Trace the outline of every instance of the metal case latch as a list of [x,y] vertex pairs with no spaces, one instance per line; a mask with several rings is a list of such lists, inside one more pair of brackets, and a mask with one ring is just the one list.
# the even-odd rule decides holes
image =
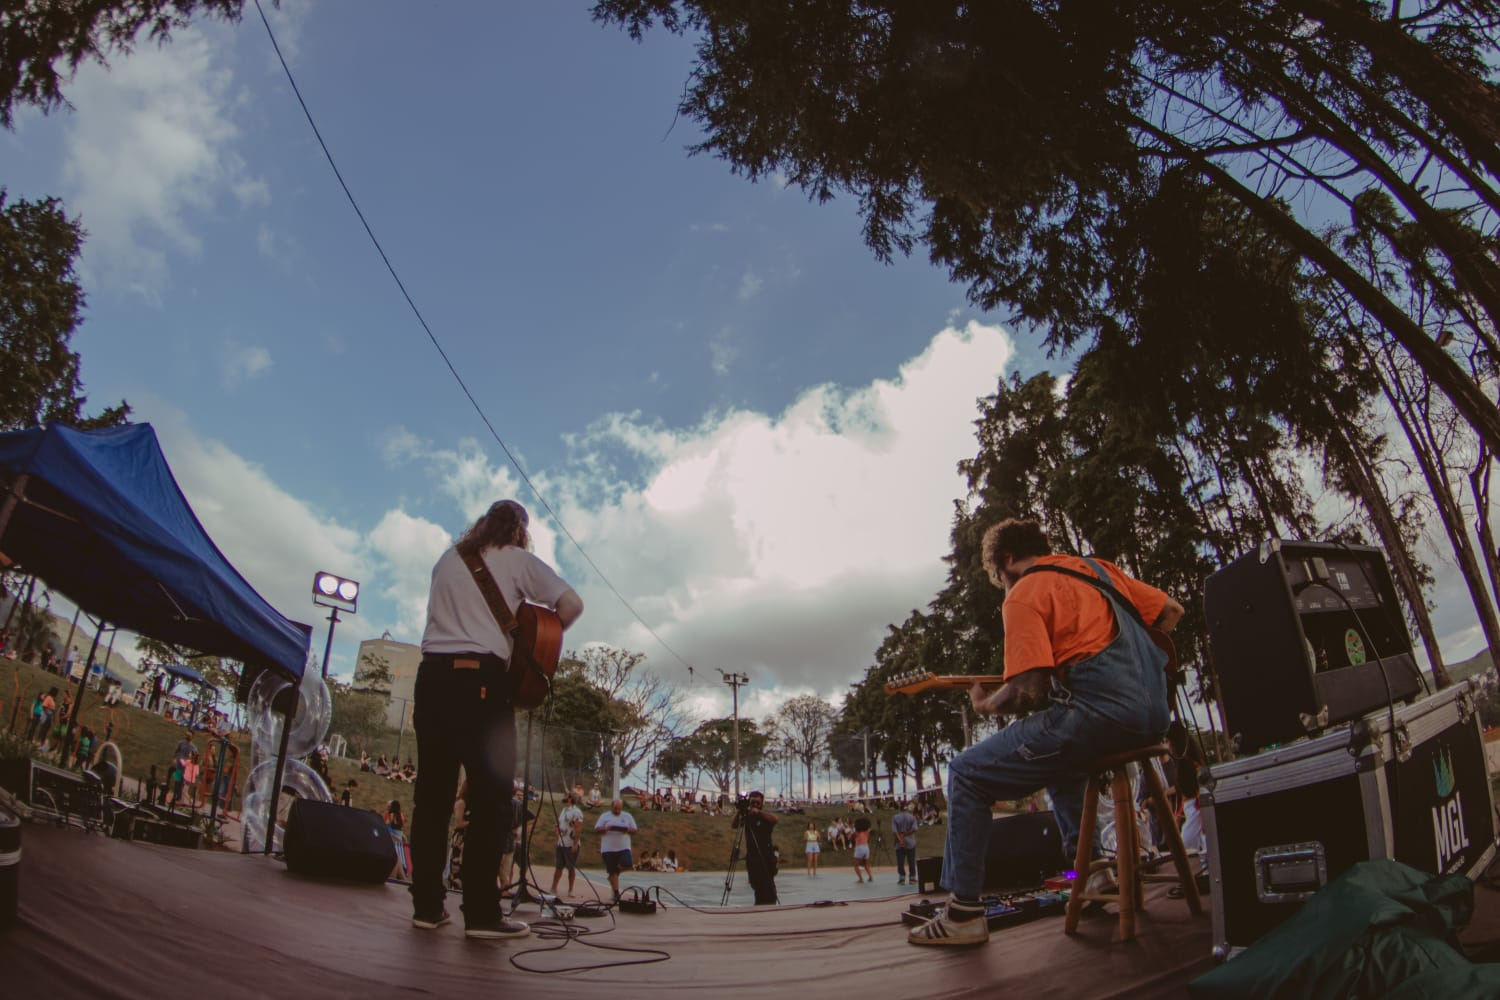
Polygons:
[[1254,856],[1258,902],[1263,903],[1301,902],[1313,896],[1328,880],[1325,849],[1321,841],[1273,846],[1257,849]]

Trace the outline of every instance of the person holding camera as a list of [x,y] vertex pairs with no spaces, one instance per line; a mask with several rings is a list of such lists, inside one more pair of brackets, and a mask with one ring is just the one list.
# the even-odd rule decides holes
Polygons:
[[747,874],[755,897],[755,905],[775,905],[778,901],[775,883],[777,865],[772,833],[780,817],[764,808],[764,794],[757,790],[737,802],[734,816],[731,822],[731,829],[744,828],[744,853]]

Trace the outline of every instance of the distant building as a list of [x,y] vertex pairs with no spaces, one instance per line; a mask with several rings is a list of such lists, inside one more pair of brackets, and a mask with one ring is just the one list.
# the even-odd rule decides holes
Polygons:
[[[394,729],[411,725],[411,712],[416,674],[421,658],[419,645],[395,641],[387,631],[380,639],[365,640],[360,644],[354,679],[354,689],[375,691],[388,695],[389,701],[386,716],[387,725]],[[371,679],[371,661],[384,662],[390,673],[389,682]]]

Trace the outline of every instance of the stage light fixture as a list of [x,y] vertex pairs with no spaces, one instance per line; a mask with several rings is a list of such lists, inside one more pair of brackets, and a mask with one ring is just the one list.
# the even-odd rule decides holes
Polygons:
[[314,604],[355,613],[360,586],[359,582],[321,571],[314,575],[312,594]]

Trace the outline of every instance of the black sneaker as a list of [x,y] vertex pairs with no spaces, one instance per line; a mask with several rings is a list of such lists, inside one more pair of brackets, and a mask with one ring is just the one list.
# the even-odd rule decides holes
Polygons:
[[523,922],[501,917],[469,924],[465,927],[465,937],[477,939],[495,939],[521,937],[529,934],[529,925]]
[[436,929],[450,922],[451,918],[446,908],[442,908],[435,914],[414,914],[412,920],[412,926],[423,929]]

